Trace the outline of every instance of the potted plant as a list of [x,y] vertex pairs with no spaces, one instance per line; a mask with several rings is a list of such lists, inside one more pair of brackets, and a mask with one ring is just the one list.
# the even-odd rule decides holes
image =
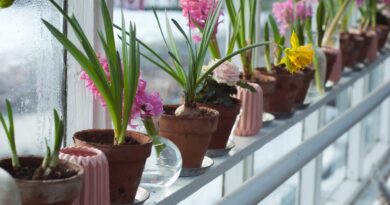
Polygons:
[[361,50],[365,43],[363,37],[358,35],[354,35],[349,32],[350,20],[354,6],[349,6],[349,8],[346,13],[342,19],[340,38],[340,49],[342,53],[343,58],[342,59],[342,65],[344,68],[347,67],[354,69],[357,62],[358,56]]
[[[276,36],[276,40],[281,37],[278,36],[285,34],[289,30],[294,30],[298,38],[298,42],[300,46],[305,45],[305,28],[311,29],[311,21],[312,13],[311,2],[305,0],[301,1],[288,0],[284,2],[277,2],[273,3],[273,14],[277,21],[279,25],[279,29],[274,28],[275,24],[273,18],[269,18],[269,21],[275,36]],[[295,100],[295,104],[303,104],[309,87],[311,82],[314,77],[314,69],[308,66],[308,67],[302,69],[298,74],[302,74],[302,80]],[[267,71],[270,72],[270,65],[267,66]],[[278,30],[281,34],[276,34],[275,34]],[[264,35],[268,37],[268,34]],[[265,30],[267,32],[269,31]]]
[[15,135],[12,108],[10,102],[6,99],[6,103],[8,118],[8,126],[2,113],[0,111],[0,120],[10,145],[12,157],[0,160],[0,167],[7,171],[15,180],[21,194],[22,203],[28,205],[43,205],[58,204],[71,205],[73,201],[79,194],[81,189],[84,172],[82,167],[77,164],[67,161],[58,159],[59,153],[62,142],[64,125],[56,110],[54,110],[54,145],[51,149],[46,143],[46,153],[45,157],[31,156],[18,157],[15,139]]
[[[196,100],[200,106],[208,107],[218,111],[220,115],[217,129],[212,136],[208,149],[218,150],[225,149],[234,124],[239,113],[240,112],[241,104],[240,100],[234,97],[238,93],[237,86],[255,92],[255,89],[244,81],[240,79],[240,72],[238,67],[233,62],[226,61],[219,66],[211,73],[207,76],[201,88],[196,95]],[[202,72],[206,72],[209,68],[215,64],[215,61],[211,61],[208,65],[203,67]]]
[[386,18],[382,13],[384,11],[389,8],[390,2],[386,0],[379,0],[378,3],[379,3],[376,16],[376,26],[378,34],[378,49],[381,50],[383,49],[387,41],[388,35],[390,31],[390,26]]
[[122,25],[124,29],[122,33],[125,34],[126,29],[129,34],[129,38],[123,35],[121,40],[122,52],[121,58],[116,48],[112,21],[106,4],[104,0],[100,0],[100,9],[104,25],[104,33],[99,33],[100,40],[107,60],[109,75],[109,79],[107,71],[103,69],[96,54],[86,36],[83,30],[79,25],[77,18],[70,16],[57,4],[52,0],[50,2],[59,10],[75,33],[82,46],[84,52],[78,49],[66,36],[47,21],[43,20],[44,24],[48,29],[77,61],[88,75],[95,86],[107,109],[112,121],[113,129],[93,129],[81,131],[74,134],[74,138],[76,145],[93,147],[101,150],[106,156],[109,163],[110,197],[112,204],[130,203],[133,202],[139,184],[146,159],[150,156],[152,144],[152,140],[145,134],[127,130],[137,89],[140,70],[140,58],[139,45],[137,42],[135,25],[131,23],[127,30],[125,24],[124,18],[122,14]]
[[360,0],[355,2],[359,6],[359,10],[361,14],[360,24],[358,30],[352,30],[352,32],[356,35],[362,36],[364,39],[363,46],[360,51],[358,57],[358,62],[365,62],[365,60],[371,61],[375,59],[377,55],[378,47],[378,36],[377,32],[379,31],[376,27],[376,18],[377,4],[377,0],[363,0],[365,1]]
[[[241,101],[242,105],[242,111],[234,132],[235,135],[240,136],[251,136],[257,133],[262,128],[262,118],[264,105],[268,103],[268,97],[274,90],[276,83],[276,79],[272,76],[255,71],[253,62],[254,54],[251,49],[240,54],[240,59],[242,66],[243,73],[242,74],[242,79],[255,88],[256,92],[252,92],[245,89],[239,88],[237,96]],[[233,28],[233,32],[228,38],[230,39],[229,44],[229,49],[234,49],[235,44],[239,50],[240,49],[252,44],[256,41],[256,35],[255,28],[257,23],[256,18],[258,5],[258,1],[254,0],[248,1],[240,1],[239,7],[237,8],[232,0],[227,0],[225,2],[229,18]],[[264,103],[264,97],[266,101]]]
[[179,24],[172,18],[173,23],[183,36],[187,44],[189,60],[188,64],[184,64],[181,58],[178,54],[178,50],[171,31],[171,25],[167,22],[168,39],[162,30],[159,18],[155,12],[156,19],[165,42],[171,59],[174,62],[172,66],[156,52],[144,43],[140,42],[143,47],[155,58],[153,58],[146,54],[140,54],[172,77],[182,87],[184,94],[184,104],[180,105],[166,105],[164,108],[164,113],[161,117],[159,134],[173,141],[179,147],[183,160],[183,168],[200,168],[212,135],[217,130],[218,119],[219,115],[217,111],[209,108],[200,107],[196,103],[196,93],[207,77],[215,69],[227,60],[240,53],[264,44],[255,44],[233,52],[217,61],[204,73],[201,72],[203,66],[210,41],[213,35],[214,31],[222,5],[222,0],[215,4],[214,12],[210,12],[205,22],[201,40],[199,45],[195,46],[191,38],[187,35]]
[[[241,101],[235,97],[238,91],[236,85],[242,89],[247,89],[253,92],[257,92],[254,88],[239,78],[240,72],[237,66],[233,62],[226,61],[209,74],[202,85],[200,90],[196,95],[196,100],[201,106],[211,108],[218,111],[220,115],[217,129],[211,139],[208,149],[225,149],[229,137],[237,116],[239,114],[241,106]],[[192,30],[196,28],[202,35],[204,32],[205,21],[209,13],[212,12],[216,5],[213,0],[208,0],[201,2],[197,2],[185,0],[180,1],[183,11],[183,15],[189,19],[189,26]],[[206,72],[216,61],[222,57],[217,38],[217,30],[219,22],[218,18],[216,27],[210,40],[209,49],[212,59],[208,65],[203,67],[202,72]],[[229,44],[225,56],[229,55],[233,52],[236,39],[233,36],[228,43]],[[233,33],[238,33],[239,22],[234,24]],[[202,38],[198,35],[193,35],[193,40],[198,41]],[[221,12],[217,15],[220,16]]]
[[[303,89],[302,83],[303,81],[303,76],[302,71],[313,62],[314,55],[314,51],[311,44],[301,46],[299,43],[299,39],[297,34],[293,31],[291,35],[290,40],[291,48],[286,48],[282,51],[285,55],[278,64],[273,66],[271,70],[262,72],[268,72],[277,78],[277,86],[275,91],[271,98],[270,112],[280,117],[285,116],[290,116],[293,112],[294,106],[300,89]],[[278,46],[283,48],[283,45],[278,45]]]
[[341,19],[347,10],[349,4],[350,4],[351,0],[342,0],[340,5],[336,6],[336,2],[332,1],[324,1],[326,6],[326,10],[329,11],[326,15],[327,21],[323,21],[324,23],[323,29],[324,33],[321,39],[321,46],[326,55],[327,61],[327,65],[326,80],[333,82],[330,84],[335,84],[340,80],[342,71],[343,70],[342,63],[342,54],[339,48],[339,32],[338,27]]

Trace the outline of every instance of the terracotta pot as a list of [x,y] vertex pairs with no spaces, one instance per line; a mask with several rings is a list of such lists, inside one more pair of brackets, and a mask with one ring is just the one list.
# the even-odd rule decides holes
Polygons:
[[390,27],[389,25],[377,24],[376,29],[378,37],[378,50],[382,50],[386,44],[389,32],[390,32]]
[[338,49],[333,48],[329,47],[324,47],[322,48],[326,56],[327,60],[327,65],[326,80],[332,81],[332,82],[336,84],[340,80],[343,69],[342,62],[342,54],[340,50]]
[[260,85],[261,88],[263,92],[263,108],[265,112],[269,112],[270,108],[270,101],[271,97],[275,91],[276,87],[276,78],[268,74],[265,70],[265,68],[256,68],[253,74],[253,76],[251,82]]
[[272,96],[271,101],[270,112],[278,116],[285,115],[292,115],[296,99],[298,95],[299,90],[302,86],[303,76],[302,74],[292,74],[288,73],[288,71],[283,68],[274,69],[275,73],[274,76],[277,80],[277,86],[275,91]]
[[258,133],[262,126],[263,106],[263,93],[261,88],[258,84],[252,83],[248,83],[255,88],[256,92],[252,92],[246,89],[238,88],[237,98],[241,100],[241,105],[242,111],[236,125],[234,132],[235,136],[252,136]]
[[297,97],[295,101],[295,104],[303,104],[305,99],[311,83],[314,77],[315,71],[314,69],[307,67],[302,71],[303,73],[301,86],[298,91]]
[[109,176],[109,169],[108,162],[103,152],[97,149],[90,147],[67,147],[62,149],[61,149],[59,157],[61,159],[76,163],[80,165],[84,168],[84,174],[83,187],[80,196],[74,201],[72,205],[82,205],[86,204],[101,205],[105,205],[110,204]]
[[198,105],[202,106],[203,107],[207,107],[215,110],[219,112],[219,119],[217,129],[212,136],[211,140],[209,144],[208,149],[225,149],[234,124],[239,113],[240,112],[241,104],[239,100],[237,100],[237,103],[232,106],[228,107],[223,105],[209,104],[198,103]]
[[78,132],[74,134],[74,139],[76,146],[84,146],[97,148],[103,152],[108,160],[109,166],[110,198],[112,204],[133,203],[137,189],[139,185],[146,160],[150,155],[152,146],[152,140],[147,135],[137,132],[131,131],[127,131],[126,138],[126,143],[122,145],[114,145],[114,131],[111,129],[92,129]]
[[362,49],[364,42],[365,42],[363,37],[358,35],[354,35],[347,33],[344,33],[340,34],[340,47],[342,54],[343,58],[342,59],[342,66],[344,67],[348,67],[353,69],[357,62],[357,59],[361,49]]
[[374,60],[376,58],[378,49],[377,47],[378,45],[378,38],[375,31],[368,31],[364,34],[354,33],[354,35],[358,35],[364,38],[364,40],[357,59],[358,62],[363,63],[367,60],[370,61]]
[[179,105],[164,105],[164,113],[161,117],[159,134],[162,136],[167,138],[177,145],[181,153],[183,161],[183,168],[200,168],[213,134],[217,129],[219,114],[217,111],[209,108],[202,107],[200,108],[205,115],[194,118],[180,117],[175,116],[174,113],[176,109]]
[[[20,191],[23,205],[71,205],[74,200],[78,197],[82,187],[83,177],[84,173],[83,169],[80,165],[70,162],[64,160],[60,160],[59,166],[63,169],[68,169],[73,171],[77,173],[77,174],[67,178],[62,179],[48,180],[34,180],[14,179]],[[20,162],[22,167],[29,167],[38,168],[41,164],[44,158],[38,157],[30,156],[28,157],[19,157]],[[0,161],[0,167],[4,168],[7,172],[13,175],[12,161],[8,158]]]

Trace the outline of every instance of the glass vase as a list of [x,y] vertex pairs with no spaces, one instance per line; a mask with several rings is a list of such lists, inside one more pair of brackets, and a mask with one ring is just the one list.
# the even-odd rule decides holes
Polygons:
[[176,145],[173,142],[166,138],[158,135],[158,119],[149,117],[146,119],[142,119],[144,126],[139,126],[141,132],[145,132],[149,134],[153,139],[154,144],[153,145],[151,156],[147,159],[141,181],[141,186],[148,187],[167,187],[173,184],[178,178],[180,174],[182,167],[182,160],[180,152]]

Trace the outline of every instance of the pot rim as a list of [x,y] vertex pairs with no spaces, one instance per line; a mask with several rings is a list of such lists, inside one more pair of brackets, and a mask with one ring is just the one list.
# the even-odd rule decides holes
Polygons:
[[222,104],[205,103],[201,102],[197,102],[197,104],[202,105],[208,105],[218,107],[230,108],[241,107],[241,100],[237,98],[233,97],[236,101],[236,103],[231,106],[226,106]]
[[[76,175],[67,178],[59,179],[39,180],[30,180],[20,179],[12,177],[14,179],[16,183],[22,183],[32,185],[38,185],[43,183],[46,184],[60,184],[66,182],[71,181],[78,178],[83,177],[84,173],[84,168],[80,165],[78,164],[67,160],[59,159],[60,162],[64,162],[66,164],[70,164],[73,166],[78,167],[79,170]],[[19,156],[19,160],[21,158],[36,158],[44,160],[43,159],[43,157],[34,155],[22,155],[24,156]],[[1,158],[0,161],[9,160],[11,160],[11,158],[7,157],[9,158]]]
[[[209,119],[218,118],[219,116],[219,112],[216,110],[210,108],[204,107],[199,107],[199,109],[202,109],[210,111],[213,114],[211,115],[207,116],[191,117],[181,116],[177,116],[170,114],[166,114],[165,112],[160,116],[163,118],[179,119],[186,120],[198,120]],[[176,108],[184,104],[164,104],[163,107],[174,107]]]
[[79,135],[86,132],[91,131],[99,132],[100,131],[110,131],[114,132],[114,129],[86,129],[74,133],[72,139],[73,137],[73,140],[79,139],[78,140],[86,142],[89,144],[98,145],[96,146],[103,147],[107,147],[122,148],[129,147],[146,146],[151,143],[152,143],[152,141],[151,137],[147,134],[140,132],[132,130],[127,130],[126,133],[136,133],[140,135],[143,135],[149,138],[148,139],[146,142],[142,142],[132,137],[131,138],[137,141],[140,144],[126,144],[116,145],[113,143],[99,143],[91,141],[87,141],[83,139],[78,138],[78,134]]

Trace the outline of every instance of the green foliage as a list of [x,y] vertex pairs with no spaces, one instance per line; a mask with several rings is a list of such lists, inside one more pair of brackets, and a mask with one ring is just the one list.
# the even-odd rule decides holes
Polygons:
[[4,8],[8,8],[9,7],[14,3],[14,0],[0,0],[0,9]]
[[0,120],[7,137],[11,149],[12,155],[12,165],[14,169],[16,169],[20,168],[20,164],[16,148],[15,137],[14,127],[13,114],[12,107],[10,102],[7,98],[6,101],[6,105],[8,117],[8,127],[2,112],[0,112]]
[[[218,19],[218,15],[222,6],[222,1],[219,1],[214,12],[210,12],[203,31],[201,42],[195,46],[195,44],[190,37],[186,34],[182,28],[177,22],[176,20],[172,19],[172,22],[176,28],[180,31],[186,42],[187,46],[187,53],[189,57],[188,65],[183,65],[180,55],[176,52],[178,49],[172,33],[171,24],[167,22],[167,34],[164,33],[161,27],[160,19],[159,19],[155,10],[154,12],[158,25],[169,55],[170,55],[170,59],[173,63],[173,66],[165,60],[156,52],[146,44],[139,40],[140,45],[144,47],[150,54],[141,53],[141,55],[171,76],[183,89],[185,97],[185,103],[190,106],[195,107],[195,98],[197,89],[200,87],[207,77],[209,75],[220,65],[224,62],[241,53],[259,46],[265,45],[266,43],[255,44],[245,47],[233,52],[217,61],[207,72],[203,73],[202,74],[201,69],[204,63],[209,45]],[[122,37],[126,35],[122,29],[122,36]],[[121,27],[116,26],[119,30]]]
[[[233,0],[226,0],[225,3],[227,12],[229,16],[231,22],[237,22],[237,21],[241,22],[238,28],[239,30],[236,39],[233,38],[230,44],[236,42],[239,49],[245,48],[245,47],[254,43],[256,36],[255,31],[256,23],[255,18],[257,11],[256,12],[257,4],[258,0],[240,0],[239,4],[240,8],[236,10]],[[252,57],[252,53],[250,49],[246,52],[241,52],[240,57],[243,67],[244,73],[244,77],[246,78],[251,76],[253,72]],[[247,20],[248,22],[249,29],[245,27]],[[245,13],[249,10],[249,14]],[[248,21],[247,19],[248,15],[249,17]],[[249,6],[249,8],[245,7]]]
[[[140,61],[139,45],[136,38],[136,29],[134,24],[130,23],[127,31],[122,12],[122,28],[124,28],[122,32],[122,60],[116,48],[112,22],[105,0],[100,0],[100,9],[103,19],[104,29],[104,33],[98,32],[100,41],[104,50],[105,55],[108,61],[110,76],[110,81],[106,76],[102,67],[99,62],[98,57],[80,25],[77,19],[74,15],[69,16],[54,0],[49,0],[62,14],[73,30],[79,42],[82,46],[84,52],[78,49],[75,44],[68,39],[69,38],[51,24],[44,20],[42,21],[48,29],[54,36],[77,61],[92,80],[101,94],[106,104],[113,123],[115,135],[114,144],[125,144],[125,136],[133,102],[138,84]],[[127,42],[126,32],[128,33],[129,38]]]
[[316,16],[316,20],[317,36],[317,46],[320,47],[322,46],[322,42],[325,31],[326,23],[325,25],[326,19],[326,14],[324,0],[320,0],[318,4]]
[[237,100],[231,96],[237,94],[237,90],[236,86],[231,86],[227,84],[223,83],[219,83],[210,76],[208,76],[205,81],[202,88],[200,90],[197,94],[196,99],[197,102],[205,103],[210,104],[220,104],[225,106],[230,107],[236,104]]

